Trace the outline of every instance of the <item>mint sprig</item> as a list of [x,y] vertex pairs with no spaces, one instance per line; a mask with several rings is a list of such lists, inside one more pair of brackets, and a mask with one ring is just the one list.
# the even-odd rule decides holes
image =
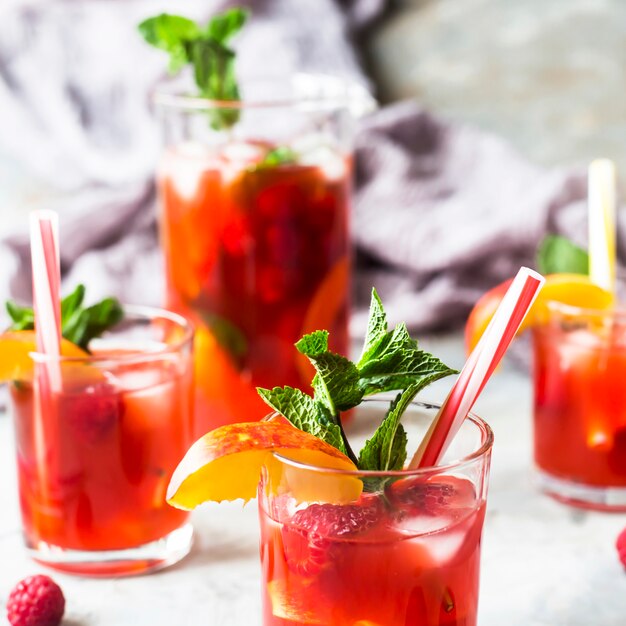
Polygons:
[[[195,80],[200,96],[222,102],[236,102],[240,100],[240,93],[235,72],[236,53],[229,46],[231,40],[243,27],[249,15],[247,10],[236,7],[212,17],[206,25],[202,26],[187,18],[164,13],[147,19],[139,24],[138,30],[147,43],[167,52],[169,56],[169,71],[177,74],[185,65],[192,64]],[[239,111],[237,107],[216,107],[208,110],[211,126],[217,130],[228,129],[239,120]]]
[[[271,390],[259,388],[258,392],[266,402],[295,426],[322,439],[349,456],[361,470],[384,471],[402,469],[407,456],[407,437],[401,422],[402,415],[418,392],[434,381],[456,372],[432,355],[420,349],[416,341],[411,339],[405,324],[398,324],[393,330],[389,330],[385,311],[378,294],[373,290],[367,331],[361,356],[357,364],[329,350],[328,331],[322,330],[306,335],[296,343],[296,349],[310,360],[317,371],[312,381],[313,397],[290,387],[276,387]],[[398,391],[382,422],[357,457],[352,450],[342,426],[341,413],[358,406],[365,397],[388,391]],[[364,485],[369,489],[377,489],[380,485],[374,483]]]
[[[104,332],[122,320],[124,315],[123,310],[118,300],[114,298],[107,298],[89,307],[83,307],[85,292],[85,285],[79,284],[72,293],[61,300],[61,328],[62,336],[87,352],[89,343],[93,338],[101,336]],[[7,301],[5,307],[12,321],[9,330],[29,330],[34,329],[34,313],[32,308],[20,306],[11,301]]]
[[539,247],[537,253],[537,267],[540,273],[544,274],[561,273],[570,273],[588,275],[589,269],[589,256],[587,252],[565,237],[557,235],[549,235],[544,238]]

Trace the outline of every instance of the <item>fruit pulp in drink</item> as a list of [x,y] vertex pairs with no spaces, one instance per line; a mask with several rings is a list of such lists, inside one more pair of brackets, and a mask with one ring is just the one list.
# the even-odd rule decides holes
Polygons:
[[26,542],[32,548],[44,544],[68,550],[95,551],[135,548],[164,537],[185,523],[188,514],[170,507],[165,500],[166,486],[175,467],[193,440],[191,369],[180,356],[143,362],[117,360],[124,351],[99,350],[94,357],[110,356],[117,364],[107,371],[105,365],[61,363],[61,388],[54,390],[27,382],[11,383],[10,390],[14,414],[20,503]]
[[215,152],[192,143],[167,150],[158,173],[161,202],[160,229],[166,269],[167,307],[192,319],[196,328],[195,355],[198,427],[200,433],[226,423],[261,419],[268,411],[255,388],[285,385],[308,389],[313,373],[309,362],[294,349],[294,344],[302,335],[322,328],[329,331],[332,350],[347,354],[350,258],[348,236],[350,159],[323,145],[287,163],[267,165],[267,157],[276,146],[252,142],[228,145]]
[[328,626],[475,626],[477,618],[480,546],[485,504],[475,498],[473,486],[469,481],[452,477],[450,484],[445,476],[442,483],[455,485],[452,497],[429,496],[426,490],[440,486],[435,479],[420,495],[419,484],[412,503],[405,498],[398,507],[391,496],[364,494],[357,503],[347,505],[315,504],[303,507],[293,502],[281,504],[279,497],[269,511],[261,503],[261,559],[264,579],[263,604],[264,626],[297,626],[312,624]]
[[593,329],[574,324],[570,327],[541,326],[534,331],[534,448],[535,462],[539,470],[554,477],[593,487],[626,487],[626,365],[626,331],[620,324],[610,328]]

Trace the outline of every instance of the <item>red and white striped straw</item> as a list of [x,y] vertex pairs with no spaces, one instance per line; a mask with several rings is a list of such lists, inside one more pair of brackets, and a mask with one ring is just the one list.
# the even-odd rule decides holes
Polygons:
[[[31,212],[30,219],[30,235],[32,270],[34,311],[37,347],[38,352],[53,357],[60,357],[61,327],[60,292],[60,268],[58,234],[58,215],[51,210]],[[60,369],[55,360],[46,363],[45,369],[51,389],[59,389],[61,384]]]
[[522,267],[507,291],[483,335],[469,357],[459,376],[430,427],[410,464],[408,469],[436,466],[443,456],[484,387],[505,353],[545,281],[541,275],[528,268]]

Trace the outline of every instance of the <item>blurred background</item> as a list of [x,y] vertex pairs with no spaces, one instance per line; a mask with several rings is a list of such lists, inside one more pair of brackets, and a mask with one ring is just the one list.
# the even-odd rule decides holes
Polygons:
[[[407,162],[402,182],[435,181],[434,190],[414,199],[416,229],[409,247],[438,255],[435,263],[385,256],[367,237],[370,189],[357,183],[355,235],[365,287],[384,274],[393,313],[416,305],[413,299],[402,303],[393,296],[421,291],[432,313],[414,322],[425,327],[459,322],[482,289],[509,275],[520,262],[532,263],[535,246],[546,231],[559,231],[584,241],[584,168],[590,159],[604,155],[626,168],[624,93],[626,89],[626,3],[618,0],[256,0],[247,3],[255,16],[237,44],[242,78],[259,72],[320,71],[336,73],[367,84],[383,106],[365,126],[361,147],[367,149],[382,133],[395,144],[400,143]],[[69,282],[98,276],[95,297],[110,291],[143,302],[157,302],[162,285],[143,279],[160,265],[155,235],[152,175],[158,159],[159,139],[149,94],[165,74],[165,58],[139,40],[135,25],[146,16],[169,10],[202,20],[231,3],[208,0],[153,1],[149,0],[3,0],[0,17],[0,295],[29,299],[30,287],[25,260],[26,211],[49,206],[61,211],[63,271]],[[417,133],[411,144],[398,137],[398,119]],[[377,176],[394,178],[393,164],[383,158]],[[392,104],[409,100],[415,103],[408,113]],[[403,201],[391,193],[383,199],[392,208]],[[447,137],[433,148],[432,133]],[[441,317],[442,307],[452,303],[451,315]]]

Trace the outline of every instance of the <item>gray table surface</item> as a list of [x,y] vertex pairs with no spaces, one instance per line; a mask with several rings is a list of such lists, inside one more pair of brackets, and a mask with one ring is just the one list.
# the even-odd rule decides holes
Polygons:
[[[626,525],[626,516],[573,511],[543,496],[534,489],[530,467],[531,403],[529,379],[508,364],[493,377],[475,409],[490,422],[496,434],[488,510],[484,533],[479,626],[624,626],[626,622],[626,575],[616,557],[614,542],[619,531]],[[55,574],[67,597],[66,626],[209,626],[260,626],[260,577],[257,548],[258,535],[255,504],[204,505],[192,516],[198,535],[192,552],[184,561],[168,570],[152,575],[123,579],[90,580]],[[3,604],[12,585],[24,576],[44,570],[25,557],[20,540],[11,424],[7,415],[0,415],[0,473],[2,477],[0,525],[0,600]],[[423,345],[457,367],[463,362],[460,335],[424,339]],[[428,399],[441,399],[451,383],[443,380],[425,394]]]

